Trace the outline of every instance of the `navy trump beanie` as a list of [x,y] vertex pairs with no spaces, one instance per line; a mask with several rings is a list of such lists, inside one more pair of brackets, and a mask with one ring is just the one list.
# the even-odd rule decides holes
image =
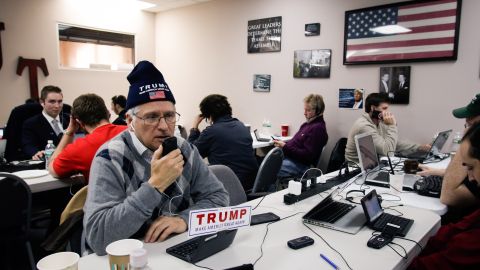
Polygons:
[[128,110],[136,106],[153,101],[169,101],[175,104],[175,100],[173,95],[164,79],[162,74],[150,61],[140,61],[126,78],[130,83],[129,91],[125,109]]

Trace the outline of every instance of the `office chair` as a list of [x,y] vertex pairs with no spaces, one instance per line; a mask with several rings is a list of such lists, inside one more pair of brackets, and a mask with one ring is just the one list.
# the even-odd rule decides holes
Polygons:
[[250,200],[266,195],[272,192],[276,191],[277,175],[281,167],[284,156],[281,148],[275,147],[269,151],[262,162],[260,166],[251,191],[247,192],[247,198]]
[[243,203],[247,201],[247,197],[238,177],[235,174],[230,168],[224,165],[210,165],[209,168],[213,173],[223,184],[230,196],[230,206],[237,205]]
[[6,173],[0,173],[0,188],[0,211],[2,215],[2,220],[0,223],[0,269],[8,270],[19,269],[36,269],[30,239],[31,206],[32,202],[31,191],[28,185],[20,178],[14,175]]
[[22,128],[24,121],[38,114],[43,110],[42,106],[38,103],[30,103],[28,104],[23,104],[16,107],[12,110],[8,119],[7,124],[5,130],[4,137],[7,141],[5,153],[5,159],[8,161],[29,159],[32,158],[25,155],[22,150]]
[[329,161],[326,174],[327,173],[334,171],[339,170],[342,165],[345,161],[345,150],[347,142],[347,138],[343,137],[342,136],[337,142],[332,150]]
[[67,250],[70,251],[75,252],[81,256],[86,251],[83,232],[83,215],[84,217],[83,207],[86,201],[88,190],[88,186],[85,186],[75,193],[75,194],[70,200],[61,215],[60,222],[60,226],[55,229],[40,246],[49,252],[59,252]]

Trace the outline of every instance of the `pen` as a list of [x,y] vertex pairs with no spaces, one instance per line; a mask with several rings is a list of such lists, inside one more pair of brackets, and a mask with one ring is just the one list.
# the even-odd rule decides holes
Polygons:
[[272,136],[270,137],[274,140],[278,140]]
[[323,259],[335,269],[339,269],[337,265],[335,264],[329,259],[324,255],[322,254],[320,254],[320,257]]

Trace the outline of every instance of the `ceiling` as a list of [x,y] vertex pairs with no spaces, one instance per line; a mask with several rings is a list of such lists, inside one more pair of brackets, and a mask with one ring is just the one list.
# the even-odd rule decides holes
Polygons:
[[212,0],[141,0],[141,1],[150,3],[155,4],[155,6],[150,8],[144,9],[146,11],[155,12],[159,12],[188,6],[206,2],[210,1]]

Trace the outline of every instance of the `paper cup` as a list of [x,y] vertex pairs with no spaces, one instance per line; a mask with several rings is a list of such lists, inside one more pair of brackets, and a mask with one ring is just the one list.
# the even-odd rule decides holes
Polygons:
[[106,251],[109,257],[110,270],[128,270],[129,268],[130,254],[133,250],[138,249],[143,247],[143,243],[136,239],[124,239],[113,242],[106,247]]
[[60,253],[55,253],[45,257],[37,263],[37,268],[40,270],[78,270],[78,262],[80,257],[77,253],[73,252],[58,252]]
[[402,192],[404,179],[404,175],[402,174],[398,174],[394,175],[390,174],[389,181],[390,189],[390,193],[395,194],[399,194]]
[[281,125],[281,135],[284,137],[288,136],[289,130],[289,126],[287,125]]

